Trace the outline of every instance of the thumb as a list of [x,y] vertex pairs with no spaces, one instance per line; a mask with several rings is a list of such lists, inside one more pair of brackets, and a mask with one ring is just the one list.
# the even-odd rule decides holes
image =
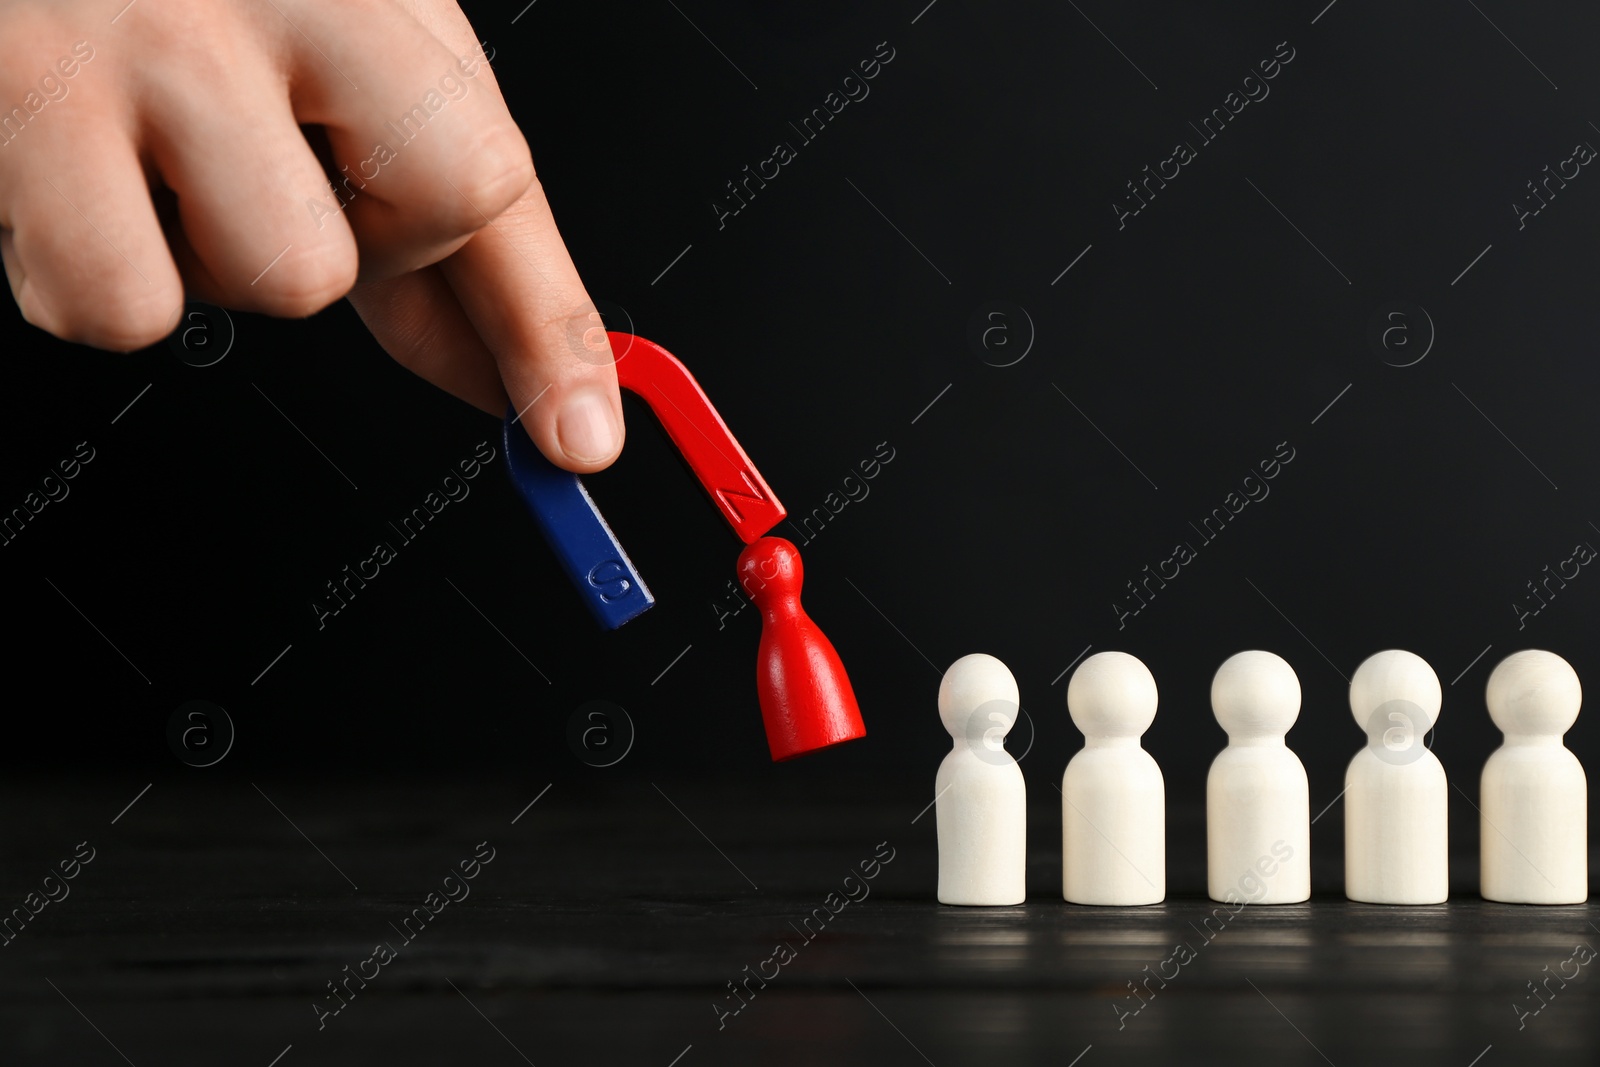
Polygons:
[[581,474],[603,469],[616,459],[624,442],[623,418],[613,356],[602,320],[586,292],[559,233],[537,178],[521,198],[477,232],[463,247],[439,265],[470,321],[494,358],[511,405],[536,447],[556,465]]

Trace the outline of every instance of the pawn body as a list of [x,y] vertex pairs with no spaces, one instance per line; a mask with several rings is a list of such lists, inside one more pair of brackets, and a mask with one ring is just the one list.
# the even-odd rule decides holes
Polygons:
[[1310,823],[1308,779],[1301,760],[1286,745],[1284,735],[1296,721],[1301,704],[1301,689],[1291,666],[1279,657],[1263,650],[1238,653],[1223,664],[1212,682],[1211,698],[1215,717],[1228,733],[1229,743],[1212,763],[1207,780],[1207,831],[1208,895],[1216,901],[1279,904],[1304,902],[1310,895]]
[[1153,722],[1158,698],[1154,679],[1141,661],[1122,652],[1103,652],[1090,657],[1078,667],[1068,685],[1067,700],[1072,719],[1085,738],[1085,747],[1072,757],[1063,775],[1063,898],[1072,903],[1099,905],[1140,905],[1158,903],[1165,897],[1165,809],[1163,776],[1154,759],[1140,745],[1140,738]]
[[778,762],[866,735],[852,685],[832,644],[807,614],[799,601],[804,571],[797,548],[785,539],[765,536],[745,547],[736,566],[742,585],[763,614],[757,666],[758,695],[772,759]]
[[985,654],[972,654],[957,661],[946,671],[939,690],[939,712],[954,742],[935,776],[935,800],[939,859],[937,896],[940,903],[952,905],[1001,906],[1023,904],[1026,894],[1026,786],[1019,766],[1002,745],[1019,709],[1019,694],[1013,676],[1001,661]]
[[1375,654],[1362,663],[1351,680],[1349,700],[1353,717],[1368,732],[1368,743],[1349,763],[1345,779],[1345,886],[1349,900],[1382,904],[1417,905],[1444,903],[1448,897],[1448,780],[1441,764],[1424,742],[1437,719],[1443,698],[1437,677],[1425,661],[1410,652],[1391,650]]
[[1398,766],[1378,757],[1369,746],[1357,754],[1348,766],[1345,782],[1346,897],[1366,903],[1421,905],[1443,903],[1448,899],[1448,781],[1441,763],[1428,751],[1409,766]]
[[1566,661],[1550,652],[1530,650],[1512,654],[1495,668],[1486,687],[1486,700],[1492,719],[1505,734],[1505,743],[1488,757],[1480,782],[1481,838],[1481,893],[1486,899],[1512,903],[1545,904],[1579,904],[1587,899],[1587,780],[1580,761],[1562,742],[1562,735],[1574,724],[1581,702],[1581,688],[1575,672]]

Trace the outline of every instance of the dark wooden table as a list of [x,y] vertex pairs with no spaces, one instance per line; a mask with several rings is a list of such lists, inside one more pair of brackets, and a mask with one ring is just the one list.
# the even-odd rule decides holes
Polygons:
[[[1015,909],[956,909],[934,903],[933,817],[920,787],[737,788],[705,782],[516,781],[492,775],[462,782],[375,776],[227,779],[190,774],[145,780],[12,781],[3,788],[3,907],[19,907],[86,840],[95,857],[23,926],[13,919],[0,958],[0,1063],[97,1065],[514,1064],[916,1064],[1289,1063],[1594,1064],[1600,1039],[1588,946],[1600,945],[1595,908],[1495,906],[1476,897],[1475,856],[1454,857],[1454,900],[1440,907],[1379,907],[1347,903],[1339,892],[1337,811],[1315,828],[1316,895],[1309,904],[1218,912],[1202,895],[1203,826],[1189,812],[1169,827],[1169,901],[1137,910],[1072,907],[1059,901],[1059,814],[1049,794],[1031,798],[1030,902]],[[444,881],[460,862],[493,850],[474,878]],[[368,962],[380,941],[395,950],[387,962]]]

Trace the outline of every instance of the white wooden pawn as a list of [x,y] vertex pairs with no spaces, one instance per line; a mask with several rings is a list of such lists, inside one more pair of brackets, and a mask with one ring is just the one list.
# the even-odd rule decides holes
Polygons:
[[1206,792],[1208,892],[1211,899],[1233,903],[1282,904],[1306,901],[1310,895],[1310,820],[1308,779],[1301,760],[1287,747],[1284,736],[1297,720],[1303,694],[1292,667],[1279,656],[1265,651],[1244,651],[1232,656],[1220,666],[1210,687],[1214,717],[1227,733],[1230,741],[1209,767]]
[[993,656],[976,652],[958,659],[944,674],[938,693],[939,714],[954,743],[936,773],[935,800],[939,859],[937,896],[941,904],[999,906],[1022,904],[1026,898],[1026,784],[1016,760],[1004,749],[1004,737],[1014,724],[1020,706],[1018,685],[1006,665]]
[[1345,779],[1345,886],[1348,899],[1377,904],[1418,905],[1442,903],[1448,899],[1448,781],[1443,767],[1424,741],[1437,721],[1443,699],[1437,675],[1421,657],[1401,649],[1375,653],[1358,667],[1350,683],[1349,702],[1353,718],[1368,733],[1368,743],[1349,763]]
[[1112,651],[1089,656],[1074,672],[1067,690],[1067,704],[1074,723],[1085,736],[1085,745],[1068,763],[1063,776],[1063,898],[1072,903],[1100,905],[1140,905],[1158,903],[1165,897],[1165,813],[1164,782],[1158,763],[1140,746],[1140,736],[1152,725],[1159,699],[1156,684],[1146,665],[1132,655]]
[[1486,685],[1486,702],[1491,718],[1505,736],[1503,745],[1491,754],[1483,769],[1480,786],[1481,893],[1486,899],[1510,903],[1575,904],[1587,899],[1587,782],[1581,762],[1563,743],[1563,736],[1576,721],[1583,696],[1576,671],[1563,658],[1548,651],[1526,650],[1512,654],[1497,665]]

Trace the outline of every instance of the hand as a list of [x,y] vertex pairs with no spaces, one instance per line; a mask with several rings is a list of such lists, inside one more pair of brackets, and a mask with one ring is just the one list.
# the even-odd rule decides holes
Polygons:
[[555,464],[584,473],[610,464],[624,438],[610,346],[551,216],[526,147],[465,16],[448,0],[137,0],[0,0],[0,258],[26,321],[65,339],[125,352],[157,342],[177,325],[186,294],[221,305],[285,316],[306,316],[347,294],[380,344],[413,372],[498,417],[513,404],[534,442]]

